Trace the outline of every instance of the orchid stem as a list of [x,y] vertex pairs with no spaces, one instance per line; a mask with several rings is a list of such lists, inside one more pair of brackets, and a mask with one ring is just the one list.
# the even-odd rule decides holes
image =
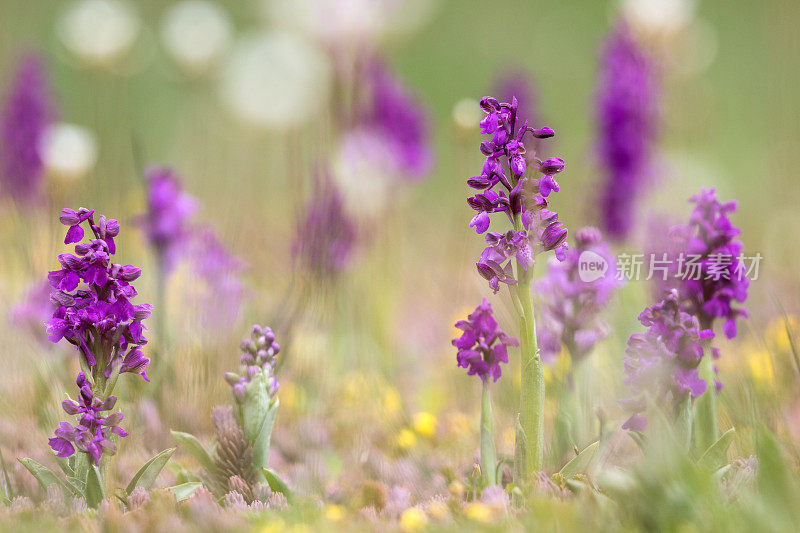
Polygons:
[[480,439],[481,445],[481,468],[484,481],[484,486],[493,486],[497,484],[496,473],[496,451],[493,436],[493,425],[491,401],[488,378],[482,381],[481,422],[481,435]]

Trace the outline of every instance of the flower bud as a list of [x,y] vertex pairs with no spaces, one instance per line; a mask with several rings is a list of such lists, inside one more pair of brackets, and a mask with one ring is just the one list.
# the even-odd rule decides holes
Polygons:
[[532,129],[530,130],[535,138],[543,139],[553,137],[555,134],[554,130],[549,127],[543,127],[538,129]]
[[494,97],[486,96],[481,99],[480,104],[481,108],[487,113],[500,111],[501,107],[498,101]]
[[542,244],[546,250],[552,250],[561,245],[566,240],[568,232],[567,229],[562,226],[560,222],[556,220],[548,226],[545,229],[542,234]]
[[565,167],[564,160],[558,157],[553,157],[543,161],[539,165],[539,170],[544,174],[549,175],[553,175],[563,171]]

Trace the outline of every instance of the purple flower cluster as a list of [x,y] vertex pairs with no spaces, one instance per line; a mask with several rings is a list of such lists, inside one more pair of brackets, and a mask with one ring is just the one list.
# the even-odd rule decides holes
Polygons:
[[292,249],[295,259],[300,261],[308,270],[321,278],[329,278],[347,267],[351,259],[356,239],[356,225],[345,209],[342,196],[328,175],[316,179],[304,216],[298,220],[295,238]]
[[423,179],[430,172],[433,162],[432,142],[430,138],[427,111],[415,99],[397,78],[390,73],[386,67],[377,61],[373,61],[366,67],[366,83],[371,99],[371,104],[360,118],[361,125],[374,133],[384,140],[393,160],[385,163],[390,165],[401,174],[413,180]]
[[274,376],[276,364],[276,356],[280,350],[280,346],[275,340],[275,335],[271,328],[254,325],[252,329],[251,337],[240,344],[241,355],[240,360],[240,374],[229,372],[225,374],[225,378],[232,388],[232,393],[237,402],[244,402],[247,391],[247,387],[254,378],[259,375],[266,380],[270,399],[275,397],[279,384]]
[[728,216],[736,211],[737,205],[735,201],[720,204],[713,189],[707,190],[703,189],[700,194],[694,196],[689,200],[695,205],[687,229],[686,257],[696,257],[700,276],[687,276],[679,290],[684,309],[698,318],[702,328],[712,329],[715,319],[725,319],[723,330],[727,338],[732,339],[737,335],[736,319],[748,317],[746,309],[732,307],[735,302],[743,303],[747,299],[749,285],[744,264],[741,260],[743,245],[737,238],[741,231],[733,225]]
[[148,183],[147,198],[147,212],[141,221],[148,241],[163,263],[164,274],[168,273],[173,269],[178,258],[180,251],[192,234],[188,221],[198,208],[196,199],[183,191],[180,181],[172,169],[164,167],[152,167],[146,171],[146,178]]
[[65,412],[70,415],[81,416],[78,425],[74,426],[66,422],[61,422],[59,426],[55,431],[55,437],[49,439],[49,444],[59,457],[67,457],[73,455],[76,450],[89,454],[97,466],[103,454],[112,455],[116,453],[116,447],[111,439],[113,434],[124,438],[129,434],[118,426],[124,417],[123,412],[115,412],[105,416],[101,413],[112,410],[118,397],[112,395],[103,400],[95,396],[91,384],[85,374],[80,372],[76,382],[80,391],[79,402],[68,399],[63,401],[62,406]]
[[[525,149],[524,138],[529,132],[535,140],[554,136],[553,130],[547,127],[536,129],[529,127],[527,120],[518,127],[518,103],[514,97],[511,103],[501,103],[491,97],[484,97],[480,104],[487,116],[480,122],[480,132],[493,137],[481,143],[481,151],[486,157],[481,175],[470,178],[467,182],[470,187],[480,191],[468,199],[468,203],[477,213],[469,223],[480,235],[488,231],[491,222],[490,213],[504,212],[515,227],[504,234],[491,232],[486,235],[487,246],[477,264],[478,272],[487,280],[494,291],[499,291],[499,283],[516,284],[511,258],[516,258],[523,269],[533,264],[535,253],[554,249],[557,257],[562,260],[567,249],[566,241],[567,231],[558,219],[558,214],[548,209],[548,195],[561,189],[554,176],[564,170],[564,160],[554,157],[543,161]],[[541,175],[538,179],[524,178],[529,164],[534,164]]]
[[42,63],[36,55],[29,55],[21,60],[0,120],[0,181],[5,189],[16,201],[27,202],[34,200],[40,191],[43,172],[43,165],[40,152],[41,140],[54,115],[54,107],[51,101]]
[[458,350],[457,356],[458,366],[468,369],[468,375],[478,375],[484,382],[490,375],[496,383],[501,375],[500,363],[508,363],[507,347],[519,346],[519,341],[502,331],[493,316],[493,309],[485,298],[483,301],[467,319],[456,322],[455,327],[463,331],[462,335],[451,342]]
[[699,375],[698,366],[704,355],[704,340],[714,338],[713,330],[702,328],[696,317],[682,310],[678,293],[673,289],[661,302],[643,311],[639,317],[640,323],[649,329],[643,334],[632,334],[628,341],[626,353],[627,357],[623,360],[626,377],[624,381],[631,391],[633,396],[621,401],[621,406],[630,416],[623,425],[623,429],[643,431],[648,423],[642,413],[647,409],[647,399],[651,398],[661,405],[671,405],[676,409],[687,397],[698,397],[707,391],[708,385]]
[[[564,262],[551,261],[548,272],[536,285],[542,300],[542,326],[536,331],[543,360],[551,361],[560,354],[563,345],[567,349],[574,363],[578,363],[590,354],[595,344],[607,336],[607,330],[599,319],[599,314],[608,304],[612,294],[622,283],[616,279],[614,261],[608,246],[603,240],[600,231],[592,227],[586,227],[577,231],[575,237],[575,248],[568,251]],[[593,261],[608,265],[606,272],[599,277],[586,281],[582,278],[587,273],[580,270]]]
[[[147,379],[145,372],[150,360],[142,354],[140,347],[146,343],[142,321],[153,313],[151,304],[134,305],[131,301],[138,293],[131,283],[141,275],[141,269],[132,265],[120,265],[111,261],[116,249],[114,239],[120,232],[119,221],[101,216],[95,217],[95,211],[82,208],[76,211],[65,207],[61,212],[60,222],[69,227],[64,244],[76,243],[74,254],[62,254],[58,256],[61,269],[50,272],[48,276],[51,289],[51,300],[59,306],[46,324],[49,340],[55,343],[64,339],[77,347],[86,365],[94,372],[99,369],[107,378],[116,370],[140,374]],[[94,236],[85,242],[83,224],[88,224]]]
[[606,182],[601,195],[602,225],[608,235],[620,239],[628,234],[633,224],[636,199],[646,184],[651,168],[652,148],[656,130],[656,83],[653,63],[641,48],[625,23],[620,21],[609,37],[601,61],[601,71],[596,108],[600,142],[598,147],[599,155],[606,177]]

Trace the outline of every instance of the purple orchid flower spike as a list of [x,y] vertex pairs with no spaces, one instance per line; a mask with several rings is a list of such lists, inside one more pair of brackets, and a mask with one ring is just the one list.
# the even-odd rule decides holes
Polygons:
[[[78,451],[89,455],[94,464],[99,464],[103,455],[112,455],[117,451],[111,435],[123,437],[128,434],[118,426],[125,415],[119,412],[104,415],[114,407],[117,399],[111,393],[120,374],[131,373],[140,375],[147,381],[146,370],[151,360],[143,355],[142,346],[146,344],[143,321],[152,314],[152,305],[131,303],[137,292],[132,283],[140,277],[142,270],[134,265],[123,265],[112,262],[116,249],[114,238],[120,234],[119,222],[84,208],[76,210],[65,208],[59,220],[68,227],[65,244],[75,244],[75,254],[64,253],[58,256],[61,269],[49,272],[50,299],[56,308],[46,326],[49,341],[56,343],[64,340],[76,347],[87,373],[81,372],[76,382],[80,392],[79,401],[65,400],[62,405],[66,413],[80,418],[77,425],[61,422],[49,444],[59,457],[67,457]],[[91,231],[91,236],[86,240],[85,224]]]
[[499,379],[502,373],[500,363],[508,363],[507,347],[519,347],[519,341],[502,331],[493,316],[492,306],[485,299],[467,319],[456,322],[455,327],[463,331],[462,335],[451,342],[458,350],[457,359],[459,367],[467,368],[469,375],[477,375],[484,381],[490,378],[495,382]]
[[657,82],[654,64],[624,22],[619,22],[611,33],[606,43],[601,62],[601,71],[596,106],[599,144],[597,148],[605,179],[600,197],[602,226],[607,235],[615,239],[622,239],[628,235],[634,223],[637,200],[653,174],[653,149],[657,126]]
[[55,109],[50,97],[43,61],[37,56],[32,54],[21,59],[3,110],[0,116],[0,187],[18,202],[29,204],[36,200],[41,191],[44,168],[39,146],[46,130],[54,119]]

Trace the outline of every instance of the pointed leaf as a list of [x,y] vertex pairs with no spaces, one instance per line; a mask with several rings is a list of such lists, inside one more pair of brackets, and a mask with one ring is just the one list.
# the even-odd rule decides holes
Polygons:
[[271,436],[275,421],[279,405],[279,401],[275,399],[274,403],[270,406],[265,415],[256,438],[253,442],[253,464],[256,469],[267,467],[270,446]]
[[569,479],[575,477],[576,475],[584,473],[594,456],[599,446],[599,442],[597,441],[589,445],[563,467],[559,472],[564,478]]
[[[59,466],[66,477],[75,476],[75,472],[71,465],[69,460],[65,458],[56,457],[56,461]],[[74,455],[69,458],[70,460]]]
[[32,459],[28,458],[17,459],[37,480],[42,488],[46,491],[49,486],[55,483],[61,488],[65,495],[68,495],[68,490],[64,484],[51,470]]
[[198,477],[179,463],[175,461],[171,461],[166,466],[167,470],[171,472],[175,478],[176,484],[182,484],[188,482],[197,482],[201,480]]
[[196,459],[204,468],[210,472],[215,471],[216,466],[212,457],[206,450],[196,437],[188,433],[176,431],[171,431],[171,434],[182,448]]
[[8,474],[6,465],[1,449],[0,451],[0,465],[2,468],[4,487],[5,485],[4,497],[9,499],[13,499],[13,489],[11,483],[10,478]]
[[706,466],[713,470],[717,470],[728,462],[727,455],[735,434],[735,429],[731,428],[726,432],[714,443],[708,448],[700,459],[699,464]]
[[76,496],[80,498],[85,498],[85,481],[73,476],[66,476],[67,488]]
[[264,467],[262,470],[266,478],[268,484],[271,490],[284,495],[289,503],[293,503],[294,496],[286,483],[270,468]]
[[176,500],[179,502],[186,500],[192,497],[197,490],[203,485],[201,482],[188,482],[182,484],[173,486],[168,488],[175,496]]
[[87,505],[91,508],[96,508],[105,497],[105,489],[101,477],[100,471],[96,465],[92,464],[89,469],[86,481],[85,499]]
[[142,487],[149,490],[164,467],[177,448],[169,448],[159,453],[144,464],[134,476],[126,488],[127,493],[129,496],[136,487]]

